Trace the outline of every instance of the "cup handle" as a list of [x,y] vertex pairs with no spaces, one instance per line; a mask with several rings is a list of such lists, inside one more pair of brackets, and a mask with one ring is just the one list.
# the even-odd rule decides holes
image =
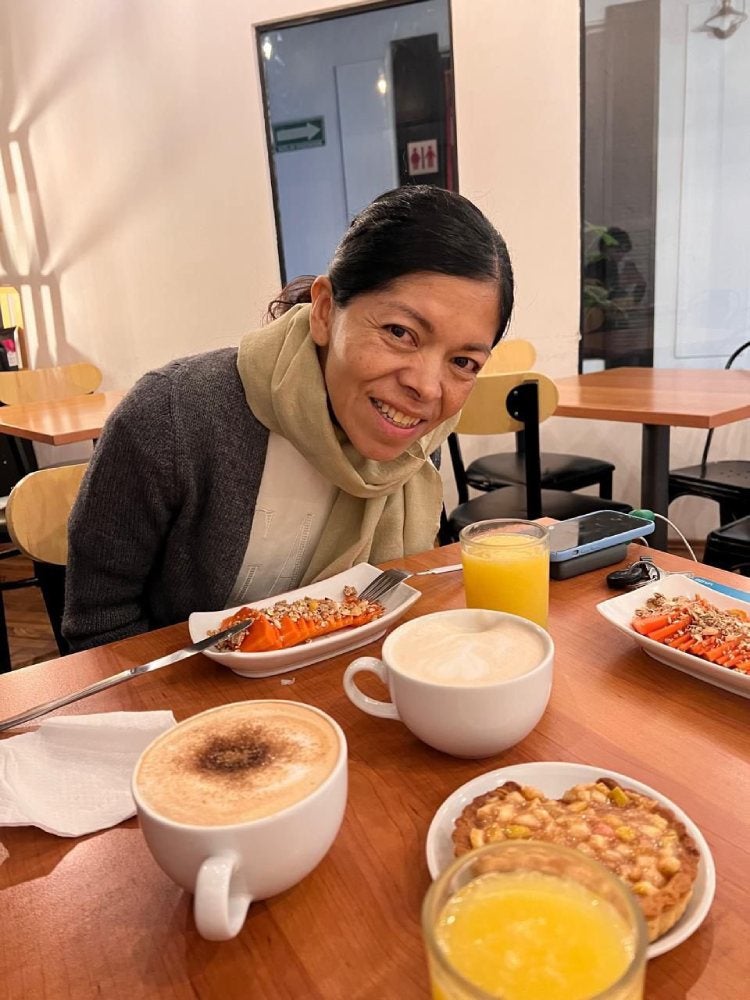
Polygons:
[[352,662],[347,668],[344,675],[343,682],[345,692],[351,701],[364,712],[381,718],[400,719],[396,706],[391,702],[387,702],[372,698],[362,693],[357,686],[354,679],[357,673],[369,671],[375,673],[387,687],[387,669],[385,664],[379,659],[372,657],[360,657]]
[[197,877],[194,904],[194,916],[197,929],[203,938],[213,941],[229,940],[237,935],[242,927],[252,898],[249,894],[241,892],[232,892],[231,887],[232,878],[239,866],[239,857],[234,853],[228,853],[207,858],[202,864]]

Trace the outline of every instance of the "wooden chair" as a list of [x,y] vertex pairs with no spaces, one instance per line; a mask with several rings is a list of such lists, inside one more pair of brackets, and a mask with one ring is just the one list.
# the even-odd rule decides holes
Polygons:
[[[601,498],[612,498],[614,464],[604,460],[563,453],[542,452],[540,456],[541,464],[541,484],[543,489],[579,490],[589,486],[597,486]],[[516,433],[516,452],[496,453],[478,458],[466,468],[465,475],[468,485],[477,490],[485,492],[507,485],[523,485],[525,481],[525,441],[523,431]],[[498,342],[478,378],[500,372],[527,371],[532,369],[536,359],[536,351],[530,341],[509,339]]]
[[[610,509],[629,512],[633,507],[621,502],[560,490],[542,489],[539,444],[539,424],[554,412],[558,397],[557,388],[548,377],[536,372],[492,373],[478,379],[462,412],[457,431],[449,437],[449,449],[458,491],[459,505],[442,523],[440,540],[443,544],[456,540],[462,527],[480,520],[498,518],[535,518],[543,516],[563,519],[603,509]],[[483,435],[521,432],[525,433],[524,484],[503,486],[473,499],[468,499],[468,483],[462,459],[458,434]]]
[[74,364],[45,368],[0,372],[0,404],[8,405],[55,400],[94,392],[101,385],[102,373],[95,365],[87,363],[74,363]]
[[19,550],[33,560],[35,572],[45,603],[60,654],[70,651],[60,632],[64,605],[65,571],[68,549],[67,527],[69,516],[88,463],[73,465],[47,468],[28,474],[15,485],[9,497],[6,509],[7,526],[10,537]]
[[[707,434],[700,465],[670,470],[668,480],[668,503],[681,496],[688,495],[712,500],[718,503],[720,524],[725,525],[750,515],[750,460],[742,459],[708,462],[708,456],[714,432],[712,428]],[[725,369],[730,369],[740,354],[750,347],[750,341],[746,341],[735,350],[724,365]]]

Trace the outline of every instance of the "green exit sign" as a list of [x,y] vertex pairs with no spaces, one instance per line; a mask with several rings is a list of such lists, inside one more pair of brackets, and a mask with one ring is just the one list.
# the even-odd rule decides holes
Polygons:
[[277,153],[308,149],[325,145],[325,129],[323,117],[311,117],[304,119],[274,124],[272,127],[274,139],[274,146]]

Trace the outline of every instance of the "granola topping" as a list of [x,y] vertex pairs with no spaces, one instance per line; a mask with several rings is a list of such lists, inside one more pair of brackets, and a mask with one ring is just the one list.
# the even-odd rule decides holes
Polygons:
[[[680,596],[669,598],[657,591],[635,613],[633,624],[636,630],[659,641],[665,641],[670,647],[701,656],[717,664],[750,675],[750,614],[741,608],[723,609],[717,607],[696,594],[692,597]],[[666,622],[662,632],[648,633],[648,619]]]

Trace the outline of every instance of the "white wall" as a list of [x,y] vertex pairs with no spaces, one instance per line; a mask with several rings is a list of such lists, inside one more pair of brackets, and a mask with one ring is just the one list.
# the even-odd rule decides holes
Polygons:
[[[103,367],[105,387],[127,387],[144,371],[173,357],[236,341],[257,323],[280,282],[253,25],[321,10],[356,6],[339,0],[158,0],[77,0],[0,0],[0,118],[3,176],[0,180],[1,259],[5,280],[23,285],[34,362],[39,365],[87,358]],[[497,0],[452,0],[460,182],[462,191],[486,211],[508,239],[516,270],[519,303],[511,334],[535,341],[541,368],[556,377],[576,371],[579,281],[579,0],[548,0],[543,5]],[[640,450],[639,427],[553,418],[544,427],[545,447],[615,457],[617,494],[636,501]]]

